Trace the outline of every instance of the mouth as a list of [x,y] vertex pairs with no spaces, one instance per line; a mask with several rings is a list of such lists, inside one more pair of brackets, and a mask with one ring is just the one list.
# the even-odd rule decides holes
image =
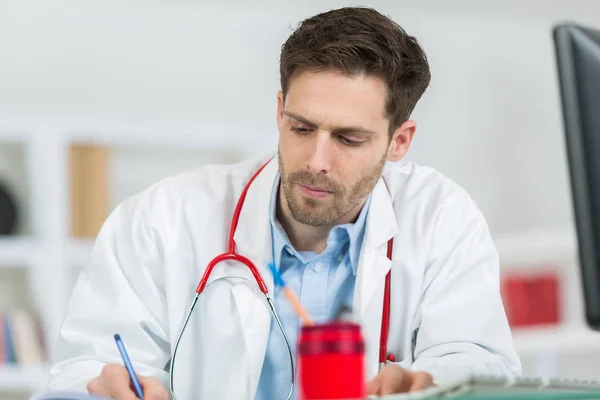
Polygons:
[[300,184],[298,184],[298,185],[305,195],[309,196],[310,197],[323,198],[327,196],[332,194],[332,192],[309,186]]

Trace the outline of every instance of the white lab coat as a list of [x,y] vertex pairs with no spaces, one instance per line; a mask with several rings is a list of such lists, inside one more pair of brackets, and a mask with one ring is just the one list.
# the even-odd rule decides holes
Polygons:
[[[392,268],[391,315],[388,352],[393,353],[401,366],[430,372],[438,382],[464,374],[475,373],[511,376],[520,374],[520,367],[499,293],[499,260],[485,221],[473,200],[458,185],[434,170],[412,164],[388,164],[373,192],[358,269],[353,304],[356,317],[362,322],[367,351],[366,362],[368,379],[377,373],[384,281],[386,273]],[[225,251],[233,208],[247,180],[265,160],[257,159],[230,166],[205,166],[158,183],[116,207],[100,231],[89,266],[83,270],[77,282],[60,335],[50,378],[50,389],[85,390],[87,382],[100,373],[104,363],[122,363],[112,335],[120,332],[138,374],[158,377],[168,390],[169,357],[200,277],[211,258]],[[263,298],[242,282],[212,285],[196,308],[177,355],[175,369],[175,393],[179,399],[252,399],[256,391],[264,359],[271,318]],[[274,158],[249,188],[235,236],[238,251],[256,263],[270,291],[274,282],[267,266],[271,259],[269,200],[278,167]],[[215,267],[212,277],[232,275],[252,278],[245,266],[229,262]],[[387,241],[394,237],[393,263],[386,258]]]

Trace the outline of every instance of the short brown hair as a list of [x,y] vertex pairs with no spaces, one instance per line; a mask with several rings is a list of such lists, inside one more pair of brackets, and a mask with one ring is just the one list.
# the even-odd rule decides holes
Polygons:
[[405,121],[409,118],[416,104],[430,83],[430,72],[426,55],[414,37],[410,36],[395,22],[373,9],[364,7],[345,7],[316,15],[301,22],[296,29],[282,46],[280,60],[280,78],[282,91],[285,99],[293,74],[307,70],[317,71],[330,70],[337,70],[348,76],[354,76],[362,74],[377,76],[384,80],[388,89],[385,113],[390,122],[389,129],[390,135]]

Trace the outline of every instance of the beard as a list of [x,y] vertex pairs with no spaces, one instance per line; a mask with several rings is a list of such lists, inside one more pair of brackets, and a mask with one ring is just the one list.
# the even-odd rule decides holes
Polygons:
[[[286,176],[280,152],[278,158],[282,189],[292,216],[297,222],[314,227],[330,226],[341,219],[360,204],[374,188],[382,173],[386,160],[385,153],[377,165],[363,174],[358,181],[349,188],[345,187],[340,183],[322,174],[314,174],[306,170],[296,171]],[[298,192],[297,184],[308,186],[332,193],[324,199],[306,197]]]

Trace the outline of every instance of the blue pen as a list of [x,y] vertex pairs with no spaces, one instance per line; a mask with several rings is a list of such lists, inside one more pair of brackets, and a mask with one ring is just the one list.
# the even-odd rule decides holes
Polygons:
[[115,341],[124,363],[126,369],[130,377],[130,380],[139,399],[143,399],[143,393],[140,382],[138,380],[132,364],[126,351],[123,343],[119,334],[115,334],[114,337]]
[[312,325],[313,323],[311,318],[308,313],[301,304],[301,303],[297,296],[292,289],[286,286],[285,282],[275,267],[273,263],[269,264],[269,266],[273,275],[275,285],[281,287],[282,292],[292,307],[296,312],[302,321],[303,325]]

